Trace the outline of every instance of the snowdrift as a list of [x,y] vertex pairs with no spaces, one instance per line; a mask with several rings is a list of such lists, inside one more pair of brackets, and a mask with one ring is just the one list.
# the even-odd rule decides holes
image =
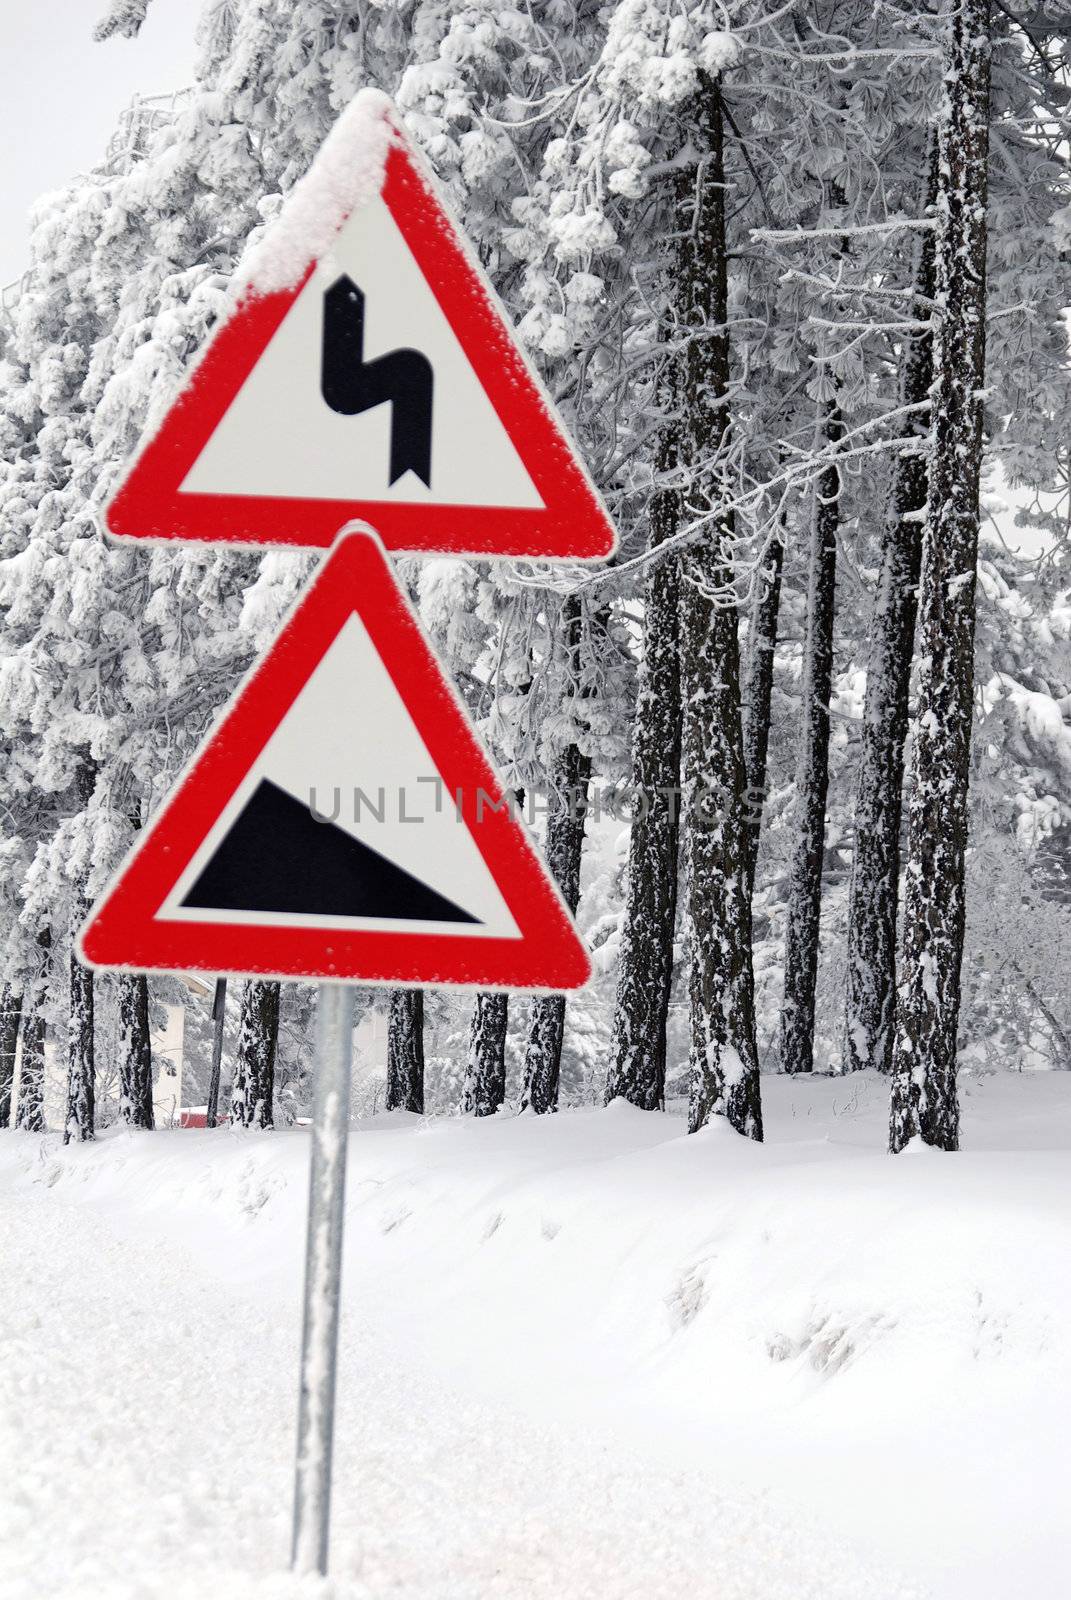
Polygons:
[[[775,1502],[885,1573],[880,1592],[979,1596],[1062,1595],[1071,1548],[1062,1501],[1070,1410],[1071,1078],[1009,1075],[965,1081],[965,1150],[953,1158],[920,1149],[893,1160],[881,1153],[886,1087],[875,1078],[765,1081],[768,1144],[752,1147],[720,1125],[688,1138],[681,1118],[643,1114],[625,1105],[552,1117],[424,1120],[394,1113],[361,1125],[350,1138],[342,1387],[361,1382],[358,1343],[369,1338],[393,1373],[508,1411],[519,1429],[576,1428],[635,1453],[654,1478],[685,1468]],[[19,1135],[0,1135],[0,1189],[9,1200],[87,1212],[119,1239],[151,1248],[267,1314],[279,1330],[280,1473],[285,1480],[302,1245],[308,1136],[302,1129],[257,1135],[222,1129],[110,1136],[81,1149]],[[838,1593],[829,1569],[815,1593]]]

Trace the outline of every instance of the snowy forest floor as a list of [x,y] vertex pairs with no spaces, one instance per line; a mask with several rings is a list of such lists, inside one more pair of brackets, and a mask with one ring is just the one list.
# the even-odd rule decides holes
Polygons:
[[768,1144],[753,1148],[719,1127],[687,1139],[681,1120],[628,1109],[480,1121],[383,1115],[352,1134],[331,1579],[296,1581],[287,1572],[307,1134],[184,1131],[107,1135],[94,1146],[63,1148],[56,1137],[0,1133],[0,1595],[5,1600],[293,1600],[645,1597],[732,1600],[1054,1597],[1065,1594],[1071,1546],[1065,1494],[1071,1417],[1071,1074],[966,1078],[962,1154],[883,1156],[886,1086],[875,1078],[764,1081]]

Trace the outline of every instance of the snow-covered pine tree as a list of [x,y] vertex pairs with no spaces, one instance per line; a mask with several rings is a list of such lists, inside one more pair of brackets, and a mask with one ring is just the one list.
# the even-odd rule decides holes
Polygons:
[[[719,471],[710,460],[723,433],[724,399],[709,382],[708,346],[718,343],[717,314],[709,316],[709,236],[697,245],[704,207],[692,203],[697,182],[706,200],[716,186],[704,184],[710,165],[707,105],[720,102],[716,77],[740,56],[740,42],[702,14],[677,15],[645,0],[623,0],[608,15],[605,40],[569,136],[553,149],[547,231],[564,280],[567,303],[597,280],[621,324],[622,376],[611,380],[615,416],[623,418],[618,448],[626,468],[623,487],[615,497],[626,542],[674,546],[649,560],[643,620],[643,687],[633,731],[633,763],[638,819],[633,819],[609,1094],[623,1093],[640,1105],[658,1105],[664,1089],[665,1023],[672,967],[677,863],[679,625],[692,612],[692,646],[710,620],[720,647],[731,631],[735,653],[735,618],[723,627],[715,607],[700,621],[701,600],[676,595],[678,545]],[[705,709],[693,718],[692,787],[701,761],[700,789],[725,752],[702,749],[710,721]],[[699,887],[707,857],[699,863],[693,903],[702,919],[721,904],[720,886]],[[690,657],[690,691],[711,677],[702,647]],[[728,695],[739,734],[739,698],[734,669]],[[713,951],[700,940],[699,973]],[[742,813],[742,780],[735,783]]]
[[785,1073],[812,1071],[823,865],[829,768],[830,700],[832,691],[837,548],[840,514],[840,473],[834,450],[845,429],[837,401],[824,404],[821,434],[831,458],[818,477],[814,489],[803,670],[803,710],[796,771],[794,826],[795,838],[790,875],[786,927],[780,1061]]
[[[631,822],[611,1061],[606,1090],[607,1100],[620,1096],[644,1110],[664,1109],[666,1069],[666,1029],[673,978],[679,867],[681,729],[682,725],[679,624],[680,574],[676,552],[650,564],[644,580],[642,653],[632,733],[631,778],[634,812]],[[659,392],[664,418],[654,467],[660,479],[670,479],[679,465],[679,413],[687,401],[683,353],[668,357]],[[679,488],[667,486],[656,489],[651,496],[649,550],[653,551],[681,526],[682,500]],[[678,247],[672,238],[663,245],[666,276],[672,273]]]
[[939,126],[936,194],[935,295],[939,316],[935,339],[927,513],[922,552],[919,704],[914,746],[901,971],[892,1087],[890,1150],[899,1152],[915,1137],[948,1151],[958,1148],[959,1122],[956,1058],[964,927],[967,805],[973,711],[975,607],[986,337],[987,170],[989,147],[991,38],[989,0],[963,0],[946,13],[944,100]]
[[[901,359],[900,402],[906,413],[900,426],[920,442],[903,446],[896,458],[872,621],[854,812],[854,843],[848,913],[843,1071],[874,1067],[885,1073],[891,1068],[896,996],[896,943],[903,774],[921,553],[921,526],[926,504],[927,478],[924,441],[929,425],[926,410],[933,375],[932,318],[934,287],[934,239],[928,230],[919,244],[914,296],[907,303],[907,317],[919,325],[905,337]],[[924,214],[931,214],[936,194],[936,164],[931,160]]]
[[[687,899],[691,937],[691,1078],[688,1127],[694,1132],[718,1114],[744,1135],[761,1140],[762,1125],[754,1010],[746,802],[740,705],[738,621],[733,589],[733,524],[722,504],[725,480],[716,469],[695,477],[690,498],[708,506],[710,520],[701,544],[689,544],[682,558],[681,648],[682,734],[682,781]],[[704,74],[691,109],[695,154],[690,186],[678,190],[679,222],[683,237],[678,282],[680,318],[692,336],[688,354],[689,404],[684,414],[682,457],[694,465],[717,458],[730,439],[728,294],[724,110],[718,77]]]

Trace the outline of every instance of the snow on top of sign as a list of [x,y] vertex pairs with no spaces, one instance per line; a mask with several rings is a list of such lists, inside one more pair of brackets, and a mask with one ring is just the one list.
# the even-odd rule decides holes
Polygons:
[[299,282],[308,265],[327,251],[345,219],[356,209],[372,200],[381,189],[388,149],[395,134],[391,100],[377,89],[360,90],[337,120],[309,170],[288,195],[279,214],[249,252],[243,264],[244,290],[264,294],[289,289]]

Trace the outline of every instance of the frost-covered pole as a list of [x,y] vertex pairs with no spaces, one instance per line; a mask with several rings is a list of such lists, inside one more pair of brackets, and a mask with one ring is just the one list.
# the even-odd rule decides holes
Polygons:
[[327,1565],[346,1162],[350,1102],[353,990],[344,985],[321,985],[317,1005],[314,1095],[293,1528],[292,1567],[300,1573],[326,1573]]
[[989,0],[957,0],[948,13],[938,157],[936,271],[937,332],[935,342],[927,523],[923,543],[919,636],[920,676],[914,747],[902,956],[890,1123],[890,1150],[899,1151],[914,1137],[950,1151],[958,1146],[956,1055],[965,908],[964,870],[968,819],[967,801],[974,687],[973,664],[985,356],[988,156],[991,46]]

